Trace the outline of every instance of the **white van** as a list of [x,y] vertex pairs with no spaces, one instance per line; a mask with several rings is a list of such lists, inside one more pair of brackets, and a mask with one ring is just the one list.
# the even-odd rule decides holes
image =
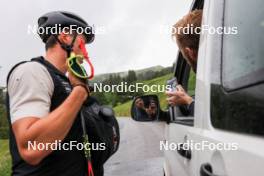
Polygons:
[[[195,90],[195,108],[194,117],[184,116],[179,107],[169,107],[170,111],[166,117],[167,124],[165,128],[165,142],[169,144],[175,144],[196,143],[209,145],[202,150],[194,149],[187,149],[181,146],[174,150],[165,150],[164,175],[169,176],[264,176],[264,60],[264,0],[258,0],[245,1],[237,0],[195,0],[191,9],[203,9],[203,15],[202,24],[217,28],[218,27],[237,27],[237,34],[210,34],[213,32],[207,31],[201,34],[200,40]],[[187,91],[190,80],[190,68],[179,52],[176,62],[174,74],[178,81]],[[143,100],[145,104],[157,101],[150,109],[158,108],[157,114],[157,118],[167,113],[160,110],[159,103],[155,95],[138,97]],[[147,118],[140,118],[144,113],[137,109],[135,100],[131,108],[132,118],[138,121],[146,121]],[[232,150],[213,148],[220,144],[233,144]]]

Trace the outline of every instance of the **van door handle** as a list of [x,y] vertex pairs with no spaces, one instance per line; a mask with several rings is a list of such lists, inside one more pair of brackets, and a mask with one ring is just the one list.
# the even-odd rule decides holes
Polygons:
[[182,142],[180,145],[179,143],[179,147],[177,151],[180,155],[190,160],[191,158],[191,150],[190,149],[188,150],[184,149],[183,145],[184,145]]
[[213,174],[213,169],[211,165],[212,164],[206,163],[204,164],[202,164],[200,170],[200,176],[221,176],[219,175]]

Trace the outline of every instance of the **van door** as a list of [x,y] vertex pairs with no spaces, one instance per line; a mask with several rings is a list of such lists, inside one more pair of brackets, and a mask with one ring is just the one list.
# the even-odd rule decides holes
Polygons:
[[[182,112],[180,107],[170,107],[171,111],[171,117],[172,117],[171,121],[167,127],[165,134],[166,141],[170,147],[169,149],[164,151],[165,156],[165,160],[167,168],[165,169],[170,172],[165,174],[172,176],[176,175],[185,176],[193,176],[193,167],[195,163],[194,157],[191,151],[185,150],[182,148],[176,148],[180,145],[187,142],[192,139],[192,135],[194,122],[194,117],[184,116]],[[188,91],[188,83],[193,86],[195,78],[189,79],[190,68],[181,55],[178,58],[177,66],[176,66],[179,74],[177,76],[178,83],[182,85]],[[190,92],[194,92],[194,90],[190,90]],[[192,80],[192,82],[187,81]],[[193,74],[192,72],[192,76],[194,76]]]
[[238,33],[236,34],[213,35],[206,34],[206,55],[204,59],[205,70],[204,75],[200,75],[202,82],[198,83],[196,88],[204,92],[197,95],[196,99],[203,99],[205,103],[196,105],[204,108],[197,109],[199,115],[197,118],[204,119],[203,124],[203,129],[200,138],[199,143],[203,144],[204,150],[197,150],[198,154],[197,167],[194,175],[198,176],[213,175],[243,176],[256,175],[263,175],[264,171],[263,165],[264,161],[264,154],[263,150],[264,142],[264,72],[264,52],[263,48],[264,44],[264,1],[260,0],[245,1],[242,3],[238,0],[229,0],[224,3],[220,1],[210,1],[210,10],[208,13],[208,24],[212,26],[237,27]]

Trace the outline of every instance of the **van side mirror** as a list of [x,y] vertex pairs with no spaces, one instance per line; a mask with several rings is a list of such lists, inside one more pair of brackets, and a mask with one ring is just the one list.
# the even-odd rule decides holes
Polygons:
[[161,111],[158,97],[155,95],[146,95],[142,96],[139,96],[135,98],[132,104],[131,109],[131,116],[133,120],[138,121],[154,121],[159,120],[160,114]]

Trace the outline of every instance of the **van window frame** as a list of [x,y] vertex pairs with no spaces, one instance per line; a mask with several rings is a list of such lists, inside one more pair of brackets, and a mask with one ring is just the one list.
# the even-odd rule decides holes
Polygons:
[[[176,77],[179,85],[180,83],[184,89],[187,93],[188,89],[188,84],[191,68],[187,63],[180,51],[178,51],[178,54],[176,58],[174,72],[174,77]],[[176,115],[182,118],[177,118],[175,117],[175,113],[171,114],[169,114],[173,116],[171,121],[171,123],[175,123],[188,126],[194,126],[194,116],[185,116],[181,114],[178,114]],[[197,9],[203,9],[204,4],[204,0],[194,0],[191,6],[190,12],[191,11]],[[172,107],[173,109],[177,107]],[[178,106],[177,108],[179,108]]]

